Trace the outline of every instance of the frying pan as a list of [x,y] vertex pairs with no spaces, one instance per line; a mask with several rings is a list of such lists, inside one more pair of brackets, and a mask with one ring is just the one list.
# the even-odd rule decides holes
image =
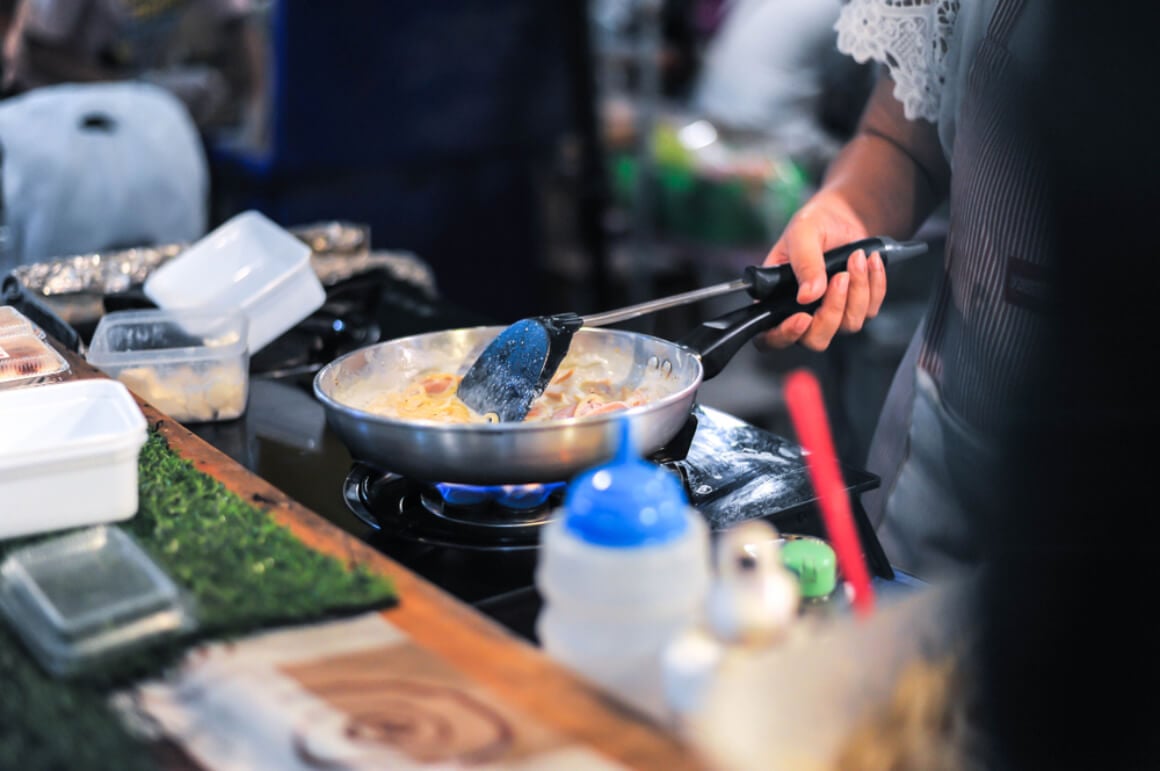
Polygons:
[[408,420],[374,414],[366,409],[369,401],[386,390],[398,390],[420,374],[433,369],[463,373],[504,326],[477,327],[434,332],[377,343],[343,355],[324,366],[314,377],[313,390],[326,412],[328,424],[356,460],[421,481],[490,485],[567,481],[581,471],[612,459],[617,446],[619,421],[627,418],[637,452],[647,456],[663,447],[686,423],[701,383],[717,375],[747,341],[799,311],[814,308],[797,305],[793,286],[762,301],[754,302],[699,325],[677,343],[643,333],[603,328],[581,328],[570,343],[573,355],[597,354],[606,362],[614,385],[643,386],[656,395],[645,404],[620,411],[574,418],[533,422],[452,424],[427,420]]

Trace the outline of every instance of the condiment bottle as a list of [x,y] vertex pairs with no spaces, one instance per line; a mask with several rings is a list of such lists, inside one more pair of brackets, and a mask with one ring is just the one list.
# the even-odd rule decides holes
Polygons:
[[679,729],[701,707],[707,688],[731,659],[775,646],[784,640],[796,624],[801,597],[797,578],[786,568],[780,554],[781,540],[775,527],[763,520],[751,520],[729,528],[719,535],[715,547],[715,575],[707,595],[703,622],[690,627],[667,646],[663,658],[666,698],[672,723]]
[[785,566],[781,552],[783,545],[776,528],[765,520],[752,520],[735,525],[724,532],[718,542],[716,552],[716,578],[709,593],[706,610],[707,624],[720,639],[730,644],[746,646],[761,646],[775,643],[784,638],[797,616],[801,597],[798,579]]
[[552,657],[652,717],[664,720],[666,713],[661,670],[661,652],[671,640],[696,620],[703,606],[710,570],[708,528],[702,516],[692,508],[677,473],[637,457],[632,450],[627,422],[623,423],[618,455],[607,464],[582,473],[569,484],[560,512],[544,529],[535,581],[545,603],[537,622],[537,632],[544,650]]

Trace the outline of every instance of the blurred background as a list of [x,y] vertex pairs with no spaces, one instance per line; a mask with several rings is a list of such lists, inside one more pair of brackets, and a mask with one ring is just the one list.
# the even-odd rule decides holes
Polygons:
[[[842,0],[451,0],[422,4],[360,0],[2,0],[4,98],[0,102],[5,229],[0,269],[74,253],[192,241],[242,211],[255,208],[286,228],[336,220],[364,225],[375,248],[412,253],[429,266],[444,299],[501,323],[544,312],[594,312],[735,278],[746,265],[759,264],[796,208],[808,197],[830,158],[855,125],[875,72],[837,53],[833,26]],[[843,336],[824,355],[800,349],[765,353],[750,345],[700,391],[701,401],[780,434],[790,431],[779,388],[785,372],[807,364],[823,378],[842,459],[860,466],[891,375],[917,321],[942,248],[943,220],[936,214],[919,235],[933,247],[926,258],[889,267],[889,292],[882,314],[857,335]],[[677,340],[699,323],[744,301],[735,295],[629,322],[624,327]]]

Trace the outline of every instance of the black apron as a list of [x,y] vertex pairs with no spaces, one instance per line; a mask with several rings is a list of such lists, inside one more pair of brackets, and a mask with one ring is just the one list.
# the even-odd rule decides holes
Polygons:
[[1036,358],[1047,338],[1051,294],[1048,270],[1048,224],[1043,203],[1046,191],[1037,149],[1015,122],[1018,73],[1006,44],[1023,5],[1023,0],[1000,0],[971,65],[961,105],[951,163],[950,221],[944,265],[929,306],[892,383],[869,452],[867,468],[882,477],[882,486],[864,499],[888,557],[896,567],[932,580],[959,572],[980,560],[980,524],[1000,508],[1005,457],[1002,438],[1033,416],[1026,401]]

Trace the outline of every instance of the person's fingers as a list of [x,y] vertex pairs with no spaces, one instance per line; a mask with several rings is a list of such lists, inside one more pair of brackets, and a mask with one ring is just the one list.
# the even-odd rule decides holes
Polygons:
[[798,304],[807,305],[819,300],[826,291],[827,279],[823,251],[821,231],[811,227],[799,227],[787,230],[783,239],[787,256],[799,285],[797,300]]
[[840,329],[845,332],[855,333],[861,330],[865,320],[870,301],[870,290],[867,260],[864,252],[860,250],[852,254],[847,263],[847,271],[849,276],[847,298]]
[[796,343],[810,326],[812,318],[808,313],[800,312],[789,317],[776,327],[757,339],[760,346],[777,349],[784,349]]
[[869,291],[870,299],[866,314],[866,318],[875,318],[880,311],[886,294],[887,282],[885,266],[879,253],[873,253],[868,260],[869,278]]
[[839,329],[843,319],[848,296],[849,276],[845,271],[835,275],[830,281],[829,288],[822,302],[813,315],[813,320],[808,329],[800,338],[798,342],[805,347],[817,351],[826,349]]
[[774,244],[769,252],[763,262],[763,266],[774,266],[784,264],[789,262],[789,257],[786,248],[786,239],[783,237]]

